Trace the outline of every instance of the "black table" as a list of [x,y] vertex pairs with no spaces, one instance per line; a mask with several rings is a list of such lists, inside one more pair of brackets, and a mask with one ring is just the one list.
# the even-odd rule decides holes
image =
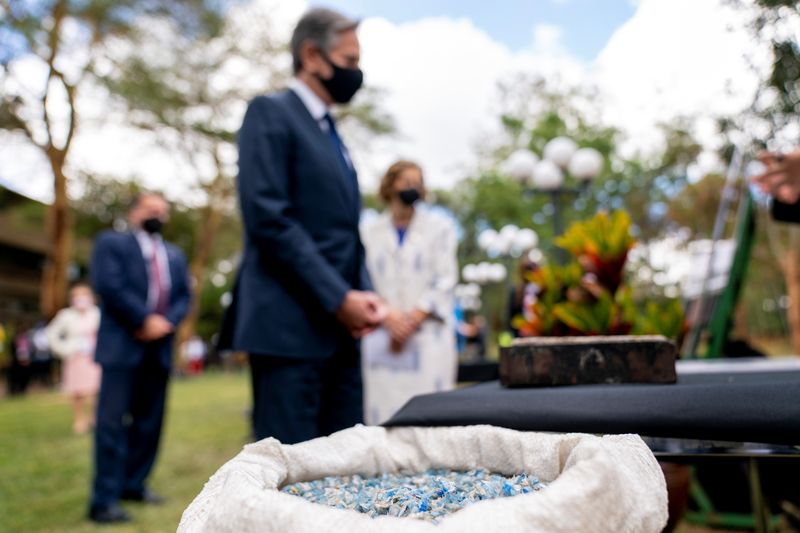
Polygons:
[[800,362],[793,359],[784,361],[756,360],[681,361],[678,365],[678,382],[674,384],[626,384],[507,389],[494,381],[452,391],[418,396],[411,399],[385,426],[442,426],[488,424],[520,430],[601,433],[636,433],[644,436],[715,441],[755,442],[794,446],[800,443]]
[[[678,382],[674,384],[628,384],[508,389],[493,381],[448,392],[413,397],[385,426],[444,426],[486,424],[520,430],[610,434],[633,433],[642,434],[656,456],[663,460],[691,460],[713,456],[748,459],[754,527],[759,532],[768,531],[770,518],[762,492],[757,459],[768,456],[799,457],[800,451],[800,360],[794,358],[783,360],[746,359],[705,361],[680,361],[677,366]],[[487,368],[481,368],[468,376],[487,375]],[[711,512],[708,516],[717,517],[717,512]]]

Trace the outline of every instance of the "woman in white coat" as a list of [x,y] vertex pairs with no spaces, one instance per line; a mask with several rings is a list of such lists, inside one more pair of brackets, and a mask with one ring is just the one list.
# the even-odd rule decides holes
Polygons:
[[368,424],[383,424],[413,396],[454,388],[457,369],[457,357],[454,332],[453,291],[458,275],[456,254],[457,242],[455,226],[451,219],[434,211],[424,203],[425,189],[421,167],[409,161],[399,161],[390,167],[382,179],[379,195],[386,208],[382,215],[364,223],[361,229],[368,268],[376,291],[386,302],[388,313],[382,326],[363,340],[362,349],[365,419]]
[[91,288],[84,284],[77,284],[70,290],[70,306],[60,311],[47,327],[46,331],[50,348],[62,361],[62,391],[72,399],[74,415],[73,431],[78,434],[85,433],[93,424],[93,404],[100,387],[101,368],[94,360],[96,338],[100,320],[100,313],[95,304]]

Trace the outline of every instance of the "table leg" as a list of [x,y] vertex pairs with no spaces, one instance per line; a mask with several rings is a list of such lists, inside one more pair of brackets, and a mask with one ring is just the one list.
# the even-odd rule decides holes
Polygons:
[[769,523],[769,517],[770,515],[767,503],[764,496],[761,484],[758,463],[756,458],[751,457],[748,461],[749,481],[751,495],[752,509],[756,533],[766,533],[770,530]]

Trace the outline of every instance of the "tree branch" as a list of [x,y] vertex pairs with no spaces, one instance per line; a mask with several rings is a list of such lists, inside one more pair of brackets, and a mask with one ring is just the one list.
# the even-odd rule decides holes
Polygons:
[[53,25],[52,29],[48,32],[48,42],[49,52],[48,56],[45,60],[49,70],[43,95],[41,99],[43,116],[47,137],[47,145],[50,149],[54,149],[53,142],[52,125],[47,108],[49,96],[49,88],[51,80],[58,75],[55,68],[54,64],[59,50],[61,25],[66,15],[66,0],[58,0],[52,9]]
[[77,117],[76,116],[76,99],[75,95],[76,91],[76,86],[67,82],[63,73],[53,67],[51,71],[61,82],[67,94],[67,100],[70,114],[67,135],[63,147],[59,149],[64,153],[68,152],[70,146],[73,139],[76,128]]
[[33,145],[45,151],[47,146],[36,142],[32,131],[25,120],[20,117],[17,111],[17,107],[19,103],[19,97],[7,98],[0,104],[0,121],[2,129],[12,130],[21,130]]

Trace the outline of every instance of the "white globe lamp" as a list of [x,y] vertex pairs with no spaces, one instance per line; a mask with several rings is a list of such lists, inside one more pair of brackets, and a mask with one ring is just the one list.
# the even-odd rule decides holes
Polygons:
[[545,146],[544,151],[544,158],[552,162],[562,169],[567,168],[573,155],[577,149],[576,143],[572,140],[566,137],[556,137],[548,142]]
[[479,234],[478,239],[478,245],[482,250],[487,251],[494,249],[496,245],[498,236],[498,232],[493,229],[486,229]]
[[511,153],[509,157],[504,161],[501,167],[501,172],[506,175],[520,182],[524,183],[530,181],[532,177],[534,168],[539,159],[537,155],[531,151],[526,149],[520,149]]
[[533,183],[536,188],[547,191],[557,189],[562,185],[564,178],[562,171],[555,163],[549,160],[543,160],[537,164],[534,172]]
[[523,228],[518,231],[514,240],[514,248],[521,252],[525,252],[535,247],[538,243],[538,236],[535,231],[529,228]]
[[569,163],[568,169],[571,175],[580,180],[585,181],[591,180],[599,175],[603,166],[603,157],[595,148],[582,148],[576,151]]
[[467,283],[477,282],[478,270],[476,265],[472,264],[468,264],[463,267],[462,272],[462,277]]
[[490,277],[491,281],[497,283],[502,282],[506,278],[507,272],[505,266],[499,263],[495,263],[490,265]]

